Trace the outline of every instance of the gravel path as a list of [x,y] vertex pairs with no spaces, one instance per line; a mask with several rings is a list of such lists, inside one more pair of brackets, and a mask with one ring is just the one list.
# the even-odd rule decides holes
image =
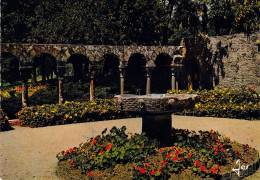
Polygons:
[[[141,133],[141,118],[133,118],[131,119],[126,119],[98,122],[94,122],[75,124],[38,128],[28,128],[15,126],[15,130],[4,132],[0,132],[0,179],[4,180],[31,179],[47,180],[58,179],[55,174],[56,166],[57,165],[56,154],[62,150],[66,150],[72,147],[77,146],[82,142],[85,142],[88,138],[99,134],[106,128],[110,129],[114,126],[121,127],[125,125],[127,128],[127,132],[134,133]],[[251,121],[221,118],[177,116],[173,116],[173,127],[194,130],[217,130],[221,133],[231,137],[231,139],[242,143],[248,144],[260,151],[260,121]],[[255,180],[260,179],[260,169],[257,173],[246,179]]]

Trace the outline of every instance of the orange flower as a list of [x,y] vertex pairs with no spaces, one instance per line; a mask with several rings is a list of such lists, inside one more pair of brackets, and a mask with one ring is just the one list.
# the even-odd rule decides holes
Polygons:
[[234,154],[237,155],[235,154],[239,154],[239,151],[237,149]]
[[108,144],[105,148],[105,150],[107,150],[111,148],[112,147],[112,143]]

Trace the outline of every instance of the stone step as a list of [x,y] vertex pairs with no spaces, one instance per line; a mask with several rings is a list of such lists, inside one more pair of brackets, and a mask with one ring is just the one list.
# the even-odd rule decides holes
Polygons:
[[14,119],[12,120],[8,120],[9,124],[12,126],[21,126],[21,122],[20,119]]

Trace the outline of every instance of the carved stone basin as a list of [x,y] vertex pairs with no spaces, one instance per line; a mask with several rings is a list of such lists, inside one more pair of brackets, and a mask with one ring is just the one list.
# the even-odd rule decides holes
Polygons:
[[169,139],[172,126],[172,122],[171,115],[172,113],[182,111],[186,109],[192,108],[195,104],[197,100],[197,94],[156,94],[142,95],[126,94],[121,95],[116,95],[115,98],[119,110],[127,112],[134,112],[142,116],[142,132],[145,132],[148,137],[158,139],[163,145],[167,145]]

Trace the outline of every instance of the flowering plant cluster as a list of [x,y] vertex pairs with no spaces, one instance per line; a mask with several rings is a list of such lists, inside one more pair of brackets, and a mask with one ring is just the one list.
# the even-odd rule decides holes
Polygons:
[[[19,86],[15,86],[17,87],[7,89],[2,91],[1,92],[2,97],[5,98],[10,98],[16,96],[17,96],[22,93],[22,88]],[[32,86],[32,85],[28,87],[28,95],[29,97],[33,95],[36,91],[43,89],[47,88],[46,87],[45,85],[38,84],[40,85]]]
[[188,93],[188,94],[192,93],[196,93],[199,97],[199,101],[196,103],[194,108],[189,110],[185,110],[179,114],[201,116],[227,117],[232,118],[255,119],[260,119],[260,97],[256,93],[252,93],[252,90],[248,89],[237,90],[231,89],[232,90],[223,89],[225,90],[219,89],[213,90],[204,90],[200,91],[188,90],[184,90],[168,91],[169,94]]
[[[155,162],[146,163],[148,162],[141,162],[134,167],[134,171],[133,175],[134,179],[158,179],[171,177],[174,174],[178,174],[187,169],[192,169],[193,173],[194,173],[203,178],[218,178],[222,172],[221,167],[227,163],[228,158],[235,160],[234,159],[240,158],[238,150],[234,150],[230,144],[230,137],[220,138],[220,134],[216,131],[211,130],[209,131],[200,131],[199,135],[195,134],[186,130],[177,130],[173,129],[173,135],[175,143],[173,147],[162,148],[158,151],[162,157]],[[181,139],[177,137],[183,134],[183,138]]]
[[[197,134],[186,130],[173,129],[171,137],[175,140],[172,147],[163,147],[159,148],[156,141],[150,140],[142,134],[142,135],[135,134],[129,139],[125,132],[126,128],[124,126],[120,129],[113,127],[108,135],[106,133],[106,129],[101,133],[103,134],[91,139],[85,143],[81,143],[78,147],[71,148],[66,151],[59,152],[56,157],[61,162],[71,169],[77,169],[88,177],[91,178],[99,177],[99,173],[104,173],[105,169],[109,169],[113,172],[118,169],[118,164],[127,164],[129,168],[127,178],[140,179],[183,179],[186,174],[182,172],[189,172],[190,175],[195,178],[219,178],[222,174],[230,171],[229,166],[238,159],[243,159],[240,151],[241,149],[243,154],[253,150],[247,145],[245,145],[239,150],[234,147],[229,137],[223,137],[216,131],[211,130],[207,131],[201,131]],[[179,138],[183,134],[183,139]]]
[[18,116],[21,121],[21,126],[38,127],[49,126],[54,125],[84,122],[114,119],[122,118],[128,116],[128,115],[117,110],[117,107],[114,101],[110,99],[96,99],[95,101],[81,102],[83,103],[77,102],[70,102],[66,101],[63,105],[57,105],[53,104],[49,105],[48,104],[40,106],[27,107],[18,112]]
[[6,131],[11,129],[11,127],[8,121],[8,118],[5,112],[1,109],[0,110],[0,131]]
[[156,140],[149,140],[143,135],[134,134],[129,140],[125,132],[126,128],[124,125],[123,127],[119,129],[115,127],[111,129],[109,134],[105,134],[107,130],[106,129],[101,133],[103,134],[95,137],[96,138],[91,138],[88,142],[79,144],[79,147],[70,148],[69,150],[60,152],[56,156],[59,161],[67,161],[71,166],[80,170],[86,174],[90,176],[92,175],[92,170],[97,169],[102,169],[109,168],[113,169],[117,164],[125,164],[128,162],[136,162],[143,161],[149,155],[155,154]]

